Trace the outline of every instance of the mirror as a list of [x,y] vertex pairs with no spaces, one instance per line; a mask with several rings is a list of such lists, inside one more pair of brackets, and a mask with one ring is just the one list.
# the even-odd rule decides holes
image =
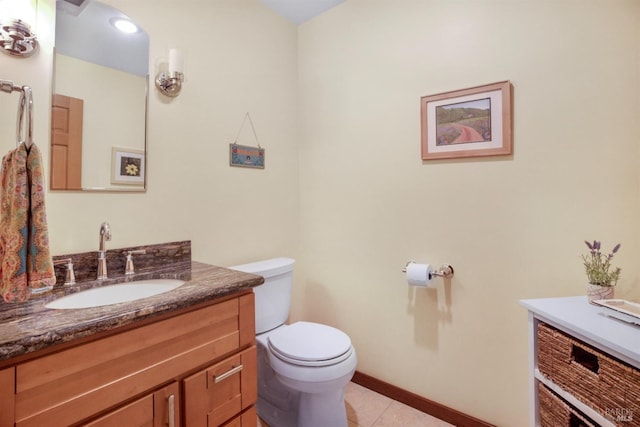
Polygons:
[[118,21],[133,23],[125,14],[109,6],[94,0],[57,0],[51,120],[50,175],[50,190],[119,191],[146,191],[146,144],[148,89],[149,37],[139,26],[132,33],[125,33],[115,27]]

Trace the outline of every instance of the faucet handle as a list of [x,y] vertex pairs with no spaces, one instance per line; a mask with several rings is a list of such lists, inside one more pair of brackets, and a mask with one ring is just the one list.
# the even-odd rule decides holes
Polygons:
[[74,268],[71,258],[65,258],[67,259],[63,259],[55,261],[54,261],[53,265],[59,265],[66,264],[67,267],[65,276],[65,280],[64,285],[72,285],[76,283],[75,279]]
[[126,258],[125,275],[130,275],[135,274],[134,268],[133,259],[132,255],[137,254],[146,254],[146,250],[142,249],[138,250],[128,251],[126,253]]

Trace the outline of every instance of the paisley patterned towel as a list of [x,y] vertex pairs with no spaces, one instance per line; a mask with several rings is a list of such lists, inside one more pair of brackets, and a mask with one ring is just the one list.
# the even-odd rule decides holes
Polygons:
[[34,143],[28,151],[23,143],[17,148],[9,152],[2,161],[0,196],[0,292],[6,302],[18,302],[27,300],[31,291],[35,293],[49,289],[56,283],[49,246],[44,195],[44,179],[41,154]]

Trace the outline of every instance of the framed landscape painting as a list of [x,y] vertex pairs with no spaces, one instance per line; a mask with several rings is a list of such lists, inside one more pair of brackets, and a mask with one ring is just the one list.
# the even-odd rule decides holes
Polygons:
[[421,97],[421,140],[423,160],[505,155],[512,154],[512,89],[509,80],[497,83]]

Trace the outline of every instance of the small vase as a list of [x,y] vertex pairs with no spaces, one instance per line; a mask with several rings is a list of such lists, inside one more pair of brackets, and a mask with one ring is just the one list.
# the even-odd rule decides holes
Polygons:
[[596,285],[589,283],[587,288],[587,292],[588,298],[589,303],[594,304],[593,301],[603,299],[610,299],[614,298],[614,288],[611,286],[604,286]]

